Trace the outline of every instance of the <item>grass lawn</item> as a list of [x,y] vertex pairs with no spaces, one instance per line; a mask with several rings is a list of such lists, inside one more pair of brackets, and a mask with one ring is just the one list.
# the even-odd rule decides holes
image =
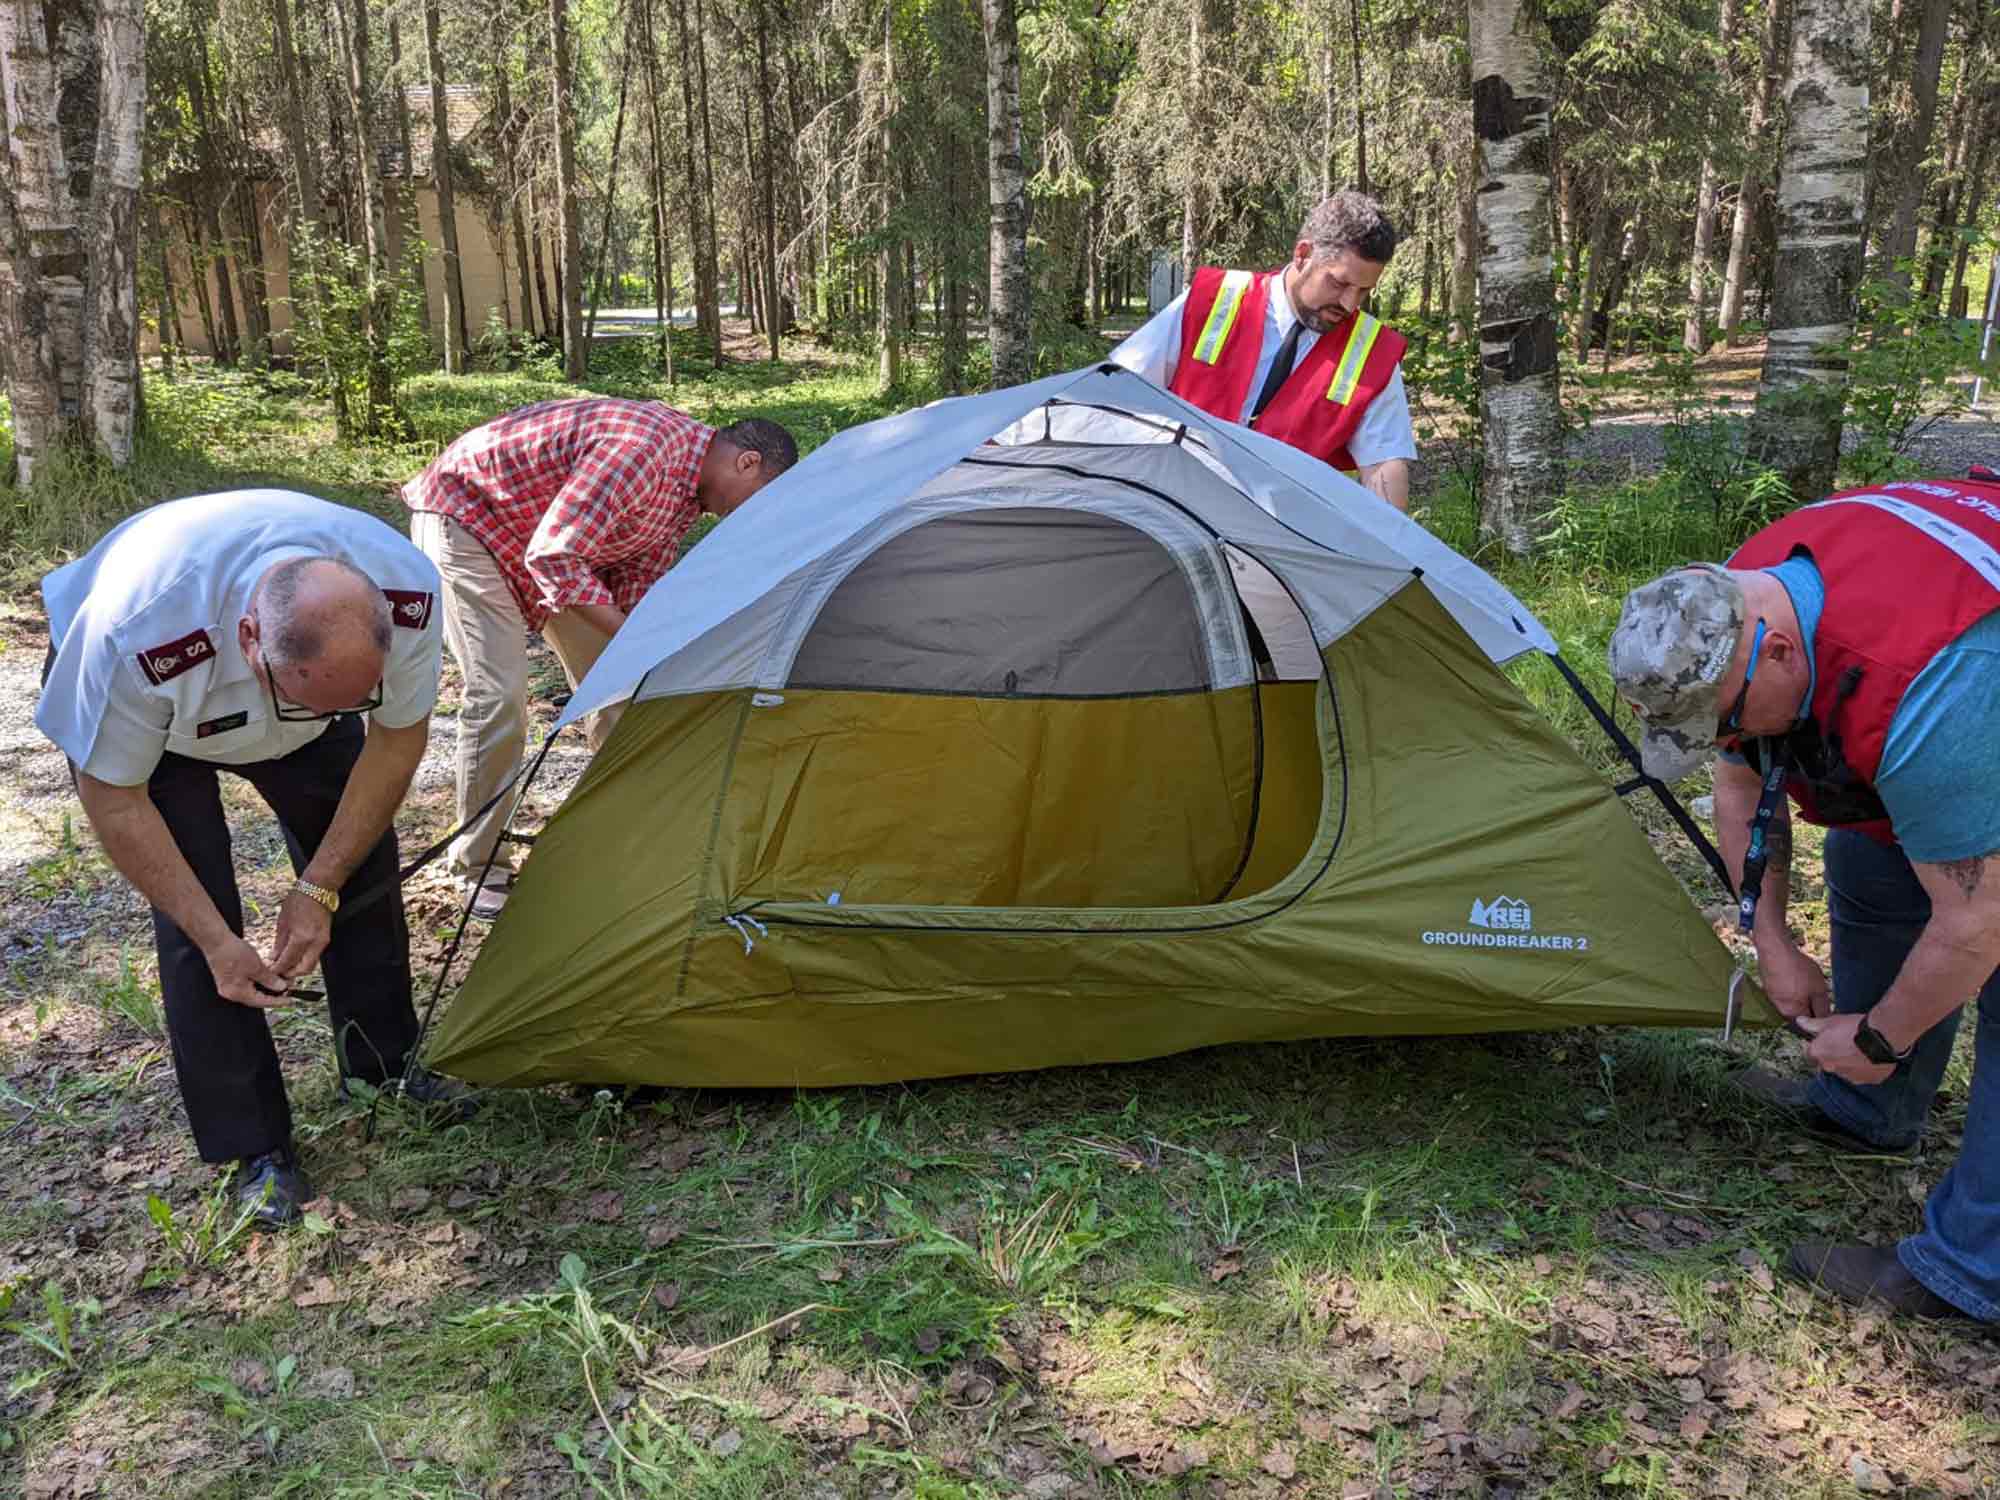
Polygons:
[[[1799,1235],[1890,1240],[1916,1226],[1922,1197],[1958,1149],[1971,1056],[1964,1046],[1920,1158],[1832,1154],[1731,1098],[1722,1080],[1749,1059],[1802,1067],[1788,1038],[1635,1030],[1224,1048],[1150,1063],[797,1094],[690,1090],[645,1103],[552,1090],[495,1093],[471,1124],[439,1124],[387,1106],[371,1142],[364,1101],[337,1097],[323,1012],[276,1012],[305,1162],[324,1194],[303,1228],[277,1236],[239,1232],[187,1133],[173,1083],[144,908],[94,849],[57,758],[25,722],[44,639],[32,576],[133,501],[260,482],[312,490],[400,518],[392,488],[465,426],[567,388],[519,373],[409,383],[410,442],[373,448],[333,442],[325,409],[287,380],[205,372],[147,390],[156,429],[127,484],[70,474],[13,518],[0,623],[0,867],[0,1491],[0,1495],[906,1497],[1992,1494],[2000,1483],[2000,1371],[1991,1342],[1965,1328],[1904,1325],[1815,1301],[1774,1273]],[[797,348],[791,361],[684,379],[675,400],[715,422],[761,411],[787,421],[807,444],[890,410],[861,360]],[[1503,572],[1596,684],[1621,593],[1647,569],[1636,533],[1669,550],[1692,533],[1634,500],[1619,542]],[[255,799],[230,792],[240,871],[255,925],[289,878],[280,844]],[[1517,679],[1599,766],[1612,763],[1551,667],[1527,663]],[[412,849],[449,825],[450,781],[435,749],[399,825]],[[420,877],[409,899],[420,976],[451,935],[450,893]],[[1661,815],[1634,809],[1719,926],[1729,916]],[[1816,845],[1804,840],[1794,914],[1823,953]],[[1470,517],[1446,492],[1428,502],[1428,524],[1467,543]],[[665,395],[628,354],[602,389]]]

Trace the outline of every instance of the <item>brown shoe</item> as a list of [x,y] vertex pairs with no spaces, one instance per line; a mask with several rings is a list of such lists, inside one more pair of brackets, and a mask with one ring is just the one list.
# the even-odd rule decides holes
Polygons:
[[1764,1068],[1752,1066],[1730,1075],[1729,1082],[1738,1091],[1791,1118],[1794,1124],[1816,1138],[1850,1152],[1880,1155],[1905,1155],[1915,1152],[1917,1143],[1896,1147],[1879,1145],[1848,1130],[1821,1111],[1810,1097],[1809,1080],[1785,1076]]
[[1963,1318],[1969,1315],[1934,1293],[1907,1270],[1894,1250],[1865,1245],[1837,1245],[1827,1241],[1807,1240],[1794,1245],[1787,1256],[1786,1269],[1801,1280],[1853,1303],[1877,1303],[1900,1315],[1925,1318]]

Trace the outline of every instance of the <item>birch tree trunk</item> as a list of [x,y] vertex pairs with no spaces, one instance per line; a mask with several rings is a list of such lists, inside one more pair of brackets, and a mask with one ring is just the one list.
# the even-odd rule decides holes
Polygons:
[[96,39],[99,62],[97,139],[88,216],[88,258],[83,311],[82,418],[90,444],[117,468],[130,464],[139,405],[138,208],[141,184],[146,82],[143,0],[97,0]]
[[463,279],[456,220],[450,145],[449,119],[440,36],[440,9],[438,0],[428,0],[424,12],[426,57],[432,115],[432,170],[440,230],[444,310],[444,367],[447,374],[465,374],[469,344]]
[[1480,179],[1478,187],[1481,401],[1484,445],[1480,528],[1518,556],[1533,550],[1543,519],[1563,486],[1553,267],[1550,250],[1549,95],[1546,59],[1528,21],[1526,0],[1471,0],[1469,17],[1474,129],[1480,143]]
[[1751,456],[1783,475],[1798,501],[1813,499],[1830,489],[1838,456],[1847,361],[1845,346],[1853,331],[1854,295],[1862,260],[1862,201],[1866,178],[1869,118],[1868,75],[1871,7],[1868,0],[1796,0],[1786,142],[1778,190],[1776,259],[1770,333],[1748,446]]
[[1765,18],[1760,40],[1760,69],[1752,93],[1747,142],[1747,163],[1740,186],[1733,218],[1729,252],[1718,319],[1720,337],[1728,341],[1741,322],[1746,289],[1750,243],[1763,190],[1765,157],[1770,146],[1771,116],[1785,63],[1784,41],[1788,22],[1789,0],[1765,0]]
[[1016,0],[982,0],[986,37],[987,144],[989,200],[989,333],[995,389],[1022,383],[1031,377],[1033,364],[1030,278],[1027,253],[1028,211],[1021,114]]
[[565,379],[580,382],[588,371],[582,324],[582,258],[580,240],[580,204],[574,138],[575,126],[571,80],[570,43],[567,0],[548,0],[552,37],[554,129],[556,144],[558,214],[561,247],[558,273],[561,295]]
[[73,435],[82,351],[75,338],[82,295],[82,280],[73,273],[81,249],[67,183],[71,180],[56,115],[56,61],[48,50],[49,28],[42,0],[5,0],[0,5],[0,85],[6,113],[8,161],[0,176],[0,235],[5,253],[4,318],[0,318],[0,335],[7,343],[7,384],[13,424],[17,483],[28,486],[43,463]]

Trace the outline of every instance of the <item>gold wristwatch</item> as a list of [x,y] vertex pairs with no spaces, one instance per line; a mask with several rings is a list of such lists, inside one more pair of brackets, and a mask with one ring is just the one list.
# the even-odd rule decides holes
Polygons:
[[339,911],[339,896],[337,891],[315,885],[301,878],[295,879],[294,889],[324,907],[330,914]]

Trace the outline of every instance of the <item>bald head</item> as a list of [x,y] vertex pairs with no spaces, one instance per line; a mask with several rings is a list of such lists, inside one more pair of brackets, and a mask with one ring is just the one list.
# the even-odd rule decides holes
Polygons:
[[319,712],[335,712],[364,701],[381,679],[392,642],[392,622],[388,602],[378,585],[358,568],[333,557],[310,556],[285,560],[268,570],[252,591],[248,615],[240,624],[247,656],[253,648],[280,696]]

